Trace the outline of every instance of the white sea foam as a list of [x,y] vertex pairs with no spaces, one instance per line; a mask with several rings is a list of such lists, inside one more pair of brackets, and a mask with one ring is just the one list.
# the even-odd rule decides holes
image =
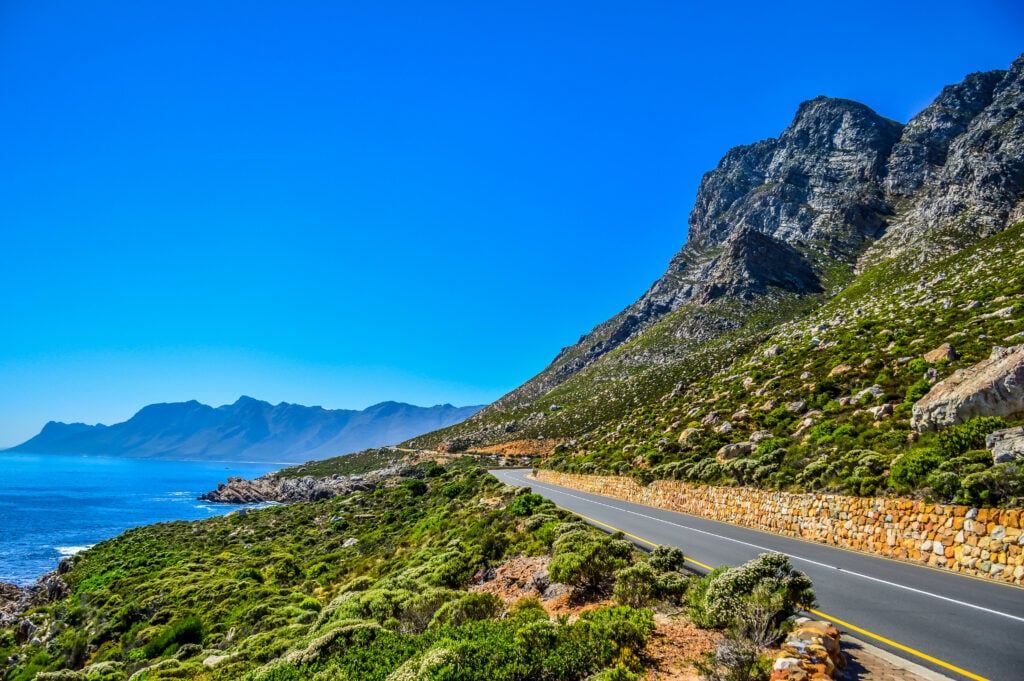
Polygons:
[[59,554],[65,557],[69,557],[86,550],[95,545],[90,544],[89,545],[77,546],[57,546],[53,547]]

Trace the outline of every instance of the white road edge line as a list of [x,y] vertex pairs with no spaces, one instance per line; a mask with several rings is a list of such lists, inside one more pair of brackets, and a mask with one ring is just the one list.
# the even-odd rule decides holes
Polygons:
[[[933,593],[842,568],[792,554],[786,554],[792,559],[825,568],[837,570],[850,575],[922,595],[1020,622],[1024,622],[1024,618]],[[618,511],[712,537],[736,543],[767,552],[777,552],[770,548],[655,517],[610,504],[581,497],[551,486],[533,481],[529,481],[531,486],[538,486],[577,500],[613,509]]]

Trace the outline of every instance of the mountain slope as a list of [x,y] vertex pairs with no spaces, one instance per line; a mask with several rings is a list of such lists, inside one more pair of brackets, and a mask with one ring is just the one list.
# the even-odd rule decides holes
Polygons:
[[36,437],[9,450],[45,454],[84,454],[176,459],[208,458],[282,462],[315,459],[395,443],[414,435],[453,424],[473,414],[480,407],[455,407],[446,404],[427,408],[392,402],[384,402],[362,410],[332,410],[286,403],[275,405],[243,396],[233,404],[214,408],[195,401],[148,405],[126,422],[107,426],[49,422]]
[[714,373],[769,335],[777,324],[809,314],[856,279],[857,274],[889,259],[900,258],[905,267],[919,267],[992,235],[1024,217],[1024,56],[1008,70],[973,75],[943,91],[934,103],[905,125],[890,121],[857,102],[821,97],[801,104],[793,121],[779,137],[734,148],[702,180],[690,218],[687,244],[671,260],[667,272],[635,303],[561,351],[544,371],[462,424],[409,441],[411,445],[459,448],[538,438],[575,438]]

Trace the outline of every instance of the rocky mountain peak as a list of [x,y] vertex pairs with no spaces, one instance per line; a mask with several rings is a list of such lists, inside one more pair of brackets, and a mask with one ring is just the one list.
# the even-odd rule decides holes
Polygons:
[[881,183],[885,175],[887,157],[900,136],[903,126],[880,116],[866,106],[849,100],[820,97],[801,104],[792,122],[778,138],[732,149],[722,160],[716,169],[704,175],[690,219],[689,243],[723,243],[733,231],[751,227],[785,241],[840,237],[839,251],[852,251],[865,238],[876,236],[884,225],[879,216],[888,212]]
[[962,83],[945,88],[933,104],[912,119],[893,151],[886,185],[891,205],[899,208],[884,236],[860,260],[861,270],[887,258],[906,256],[918,264],[946,256],[968,244],[994,234],[1024,219],[1024,54],[1007,70],[969,75]]
[[[664,273],[637,301],[560,352],[548,368],[459,428],[468,433],[474,424],[508,410],[544,415],[533,403],[551,393],[564,419],[571,403],[587,403],[594,414],[610,412],[609,399],[617,401],[616,410],[637,402],[675,369],[682,378],[709,355],[708,345],[727,334],[748,339],[767,331],[765,319],[778,322],[824,303],[826,283],[831,294],[862,269],[886,259],[898,258],[907,270],[957,251],[1024,219],[1024,54],[1008,70],[972,74],[958,84],[946,87],[931,105],[904,126],[850,100],[820,97],[801,103],[791,123],[777,137],[730,149],[714,169],[703,176],[689,220],[689,236]],[[507,437],[522,426],[512,419],[482,438]]]
[[950,142],[965,131],[972,120],[991,103],[995,89],[1006,75],[1006,71],[992,71],[968,75],[963,82],[945,87],[933,103],[916,116],[905,126],[902,137],[893,149],[889,162],[889,172],[885,185],[890,194],[901,197],[910,196],[935,174],[946,162]]

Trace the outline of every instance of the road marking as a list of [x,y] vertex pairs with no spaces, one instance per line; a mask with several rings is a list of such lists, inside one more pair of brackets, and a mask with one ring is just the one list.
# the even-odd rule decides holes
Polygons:
[[[976,681],[990,681],[988,679],[963,669],[927,654],[879,635],[820,611],[810,608],[802,608],[807,612],[878,641]],[[591,523],[602,526],[653,547],[659,546],[655,542],[625,531],[610,524],[590,517],[569,509],[564,509]],[[685,560],[709,571],[715,569],[711,566],[686,556]]]
[[[939,600],[1024,623],[1024,617],[1017,616],[937,594],[905,585],[885,580],[865,574],[796,555],[787,553],[790,558],[820,567],[840,571],[846,574]],[[741,540],[641,513],[610,504],[581,497],[541,483],[533,483],[551,491],[581,501],[612,509],[617,511],[719,539],[750,547],[761,551],[779,552],[772,548]]]
[[871,638],[900,650],[921,658],[956,673],[977,681],[989,681],[988,679],[963,669],[922,652],[873,633],[817,610],[808,608],[806,611],[814,615]]
[[[807,608],[806,611],[810,613],[914,656],[976,681],[989,681],[989,679],[963,669],[927,654],[817,610]],[[552,491],[582,501],[596,504],[641,517],[710,536],[769,551],[773,550],[764,547],[676,523],[581,497],[550,487],[541,483],[535,483]],[[990,610],[927,592],[869,577],[860,573],[843,570],[849,574],[863,577],[908,590],[924,595],[942,599],[1013,619],[1024,621],[1024,619],[1008,614]],[[626,532],[612,525],[586,516],[570,509],[565,509],[582,518],[652,546],[658,546],[654,542],[634,534]],[[713,567],[686,557],[687,561],[709,570]],[[838,568],[807,559],[790,556],[820,566]]]

